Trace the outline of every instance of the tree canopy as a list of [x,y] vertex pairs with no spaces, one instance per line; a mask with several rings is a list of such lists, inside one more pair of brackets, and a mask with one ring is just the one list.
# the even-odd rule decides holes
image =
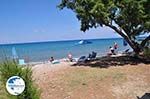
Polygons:
[[[81,30],[85,32],[85,31],[90,29],[91,28],[96,28],[100,26],[103,27],[103,26],[107,26],[114,30],[126,40],[136,53],[139,53],[147,44],[150,40],[150,0],[62,0],[61,4],[58,7],[61,9],[65,8],[65,7],[72,10],[74,12],[75,12],[78,19],[81,23]],[[148,35],[142,42],[138,42],[136,37],[142,34],[146,34]]]

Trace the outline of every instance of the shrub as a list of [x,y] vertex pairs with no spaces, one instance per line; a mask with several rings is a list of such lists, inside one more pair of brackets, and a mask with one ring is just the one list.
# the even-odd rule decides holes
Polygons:
[[6,85],[6,81],[10,78],[8,77],[14,76],[18,76],[24,79],[25,83],[25,89],[23,93],[17,96],[10,95],[6,90],[4,90],[4,92],[7,97],[7,99],[39,99],[40,93],[39,94],[39,89],[37,88],[36,87],[33,81],[32,76],[32,71],[30,67],[24,67],[20,66],[14,61],[10,61],[6,60],[6,61],[0,64],[0,78],[1,78],[0,80],[3,85],[4,89],[6,89],[4,86]]
[[144,50],[144,56],[149,57],[150,57],[150,48],[148,47],[147,46]]

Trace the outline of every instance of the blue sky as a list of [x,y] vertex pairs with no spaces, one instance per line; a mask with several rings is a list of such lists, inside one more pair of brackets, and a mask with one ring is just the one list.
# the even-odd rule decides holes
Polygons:
[[84,33],[80,31],[80,24],[75,15],[71,10],[65,9],[61,11],[57,8],[55,7],[62,1],[60,0],[0,0],[0,43],[20,43],[25,42],[54,41],[62,40],[83,39],[105,38],[117,37],[119,36],[110,29],[105,27],[102,28],[100,27],[96,29],[92,29]]

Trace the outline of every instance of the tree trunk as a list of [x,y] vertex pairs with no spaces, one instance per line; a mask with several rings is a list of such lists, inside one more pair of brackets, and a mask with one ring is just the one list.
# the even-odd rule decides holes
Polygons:
[[142,49],[140,47],[138,43],[132,43],[134,44],[130,45],[133,50],[134,50],[135,54],[139,55],[139,53],[140,53]]
[[122,36],[128,43],[135,53],[135,54],[139,55],[139,54],[141,51],[142,50],[138,43],[137,43],[133,41],[127,37],[126,36],[124,37]]

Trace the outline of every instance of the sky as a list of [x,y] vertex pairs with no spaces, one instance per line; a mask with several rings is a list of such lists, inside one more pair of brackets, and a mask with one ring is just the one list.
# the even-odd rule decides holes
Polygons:
[[114,31],[106,27],[99,27],[96,29],[91,29],[88,31],[84,32],[80,31],[80,23],[77,19],[75,13],[74,13],[70,10],[67,9],[61,10],[58,9],[57,6],[61,1],[62,0],[0,0],[0,44],[9,43],[19,43],[32,42],[51,41],[68,40],[83,39],[87,39],[108,38],[114,38],[119,37]]

